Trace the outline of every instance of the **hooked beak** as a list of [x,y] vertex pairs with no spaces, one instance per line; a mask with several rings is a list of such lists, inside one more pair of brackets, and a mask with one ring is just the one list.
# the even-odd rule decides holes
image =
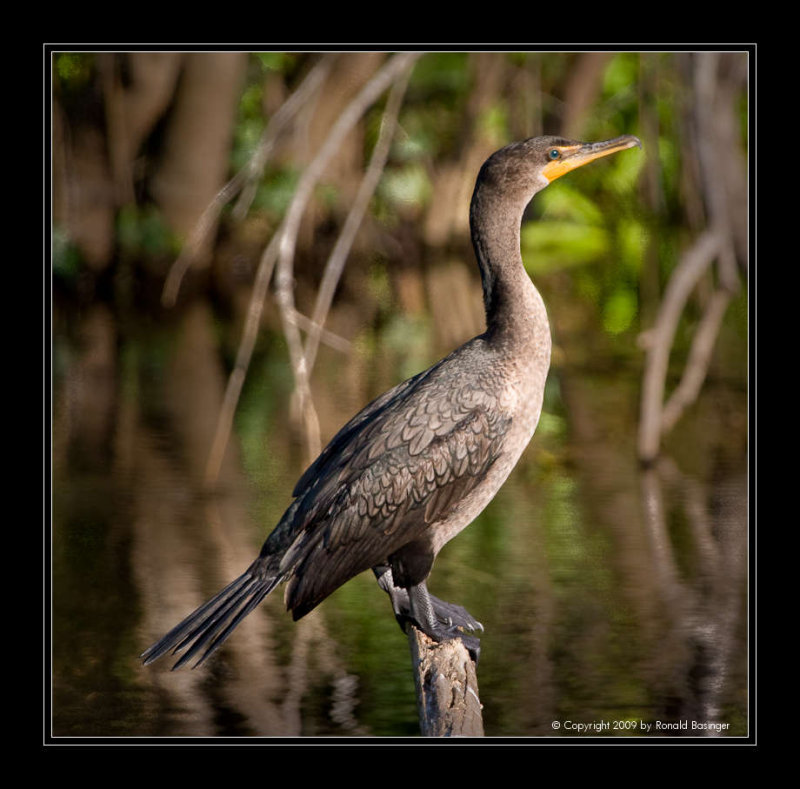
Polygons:
[[550,183],[567,173],[590,162],[616,152],[636,146],[642,147],[641,141],[634,135],[624,135],[607,141],[592,143],[582,143],[557,147],[561,154],[561,158],[548,163],[541,172]]

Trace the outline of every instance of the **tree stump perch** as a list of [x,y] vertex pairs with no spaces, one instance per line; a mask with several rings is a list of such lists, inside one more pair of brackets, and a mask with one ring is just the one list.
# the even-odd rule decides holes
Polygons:
[[467,649],[460,639],[437,643],[411,625],[408,631],[416,687],[421,733],[427,737],[483,737],[482,706],[479,699],[476,666]]

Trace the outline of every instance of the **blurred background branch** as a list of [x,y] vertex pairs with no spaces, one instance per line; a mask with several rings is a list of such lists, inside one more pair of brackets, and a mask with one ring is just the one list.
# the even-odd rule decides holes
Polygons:
[[[308,378],[310,372],[298,328],[292,317],[296,312],[293,287],[294,257],[301,219],[312,191],[327,165],[338,149],[344,138],[377,98],[398,78],[403,77],[400,91],[393,94],[392,116],[396,117],[407,79],[407,73],[417,56],[409,53],[393,56],[366,84],[344,108],[334,123],[315,156],[301,175],[291,203],[281,228],[281,236],[278,247],[275,288],[276,300],[281,313],[295,384],[296,406],[301,416],[306,442],[308,464],[314,459],[321,449],[317,414],[312,401]],[[352,233],[348,226],[346,221],[343,232]],[[352,214],[360,224],[361,216]],[[360,202],[357,194],[356,205]]]
[[[688,138],[696,152],[696,158],[690,161],[696,172],[699,199],[705,209],[702,221],[706,228],[681,257],[666,286],[654,328],[643,337],[646,353],[639,430],[639,457],[645,463],[651,463],[659,454],[662,436],[673,428],[686,408],[694,403],[702,387],[729,301],[740,289],[740,273],[747,270],[747,195],[744,158],[738,131],[739,102],[746,86],[746,72],[740,59],[713,53],[697,53],[683,65],[690,73],[695,90],[693,100],[687,109]],[[701,316],[696,326],[681,378],[671,395],[664,399],[669,359],[679,321],[693,289],[703,281],[707,287],[701,295]],[[706,276],[715,261],[717,277]]]

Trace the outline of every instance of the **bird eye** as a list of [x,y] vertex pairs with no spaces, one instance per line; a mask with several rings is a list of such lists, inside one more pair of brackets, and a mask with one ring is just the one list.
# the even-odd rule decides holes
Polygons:
[[550,160],[554,160],[559,159],[561,155],[559,150],[554,148],[554,149],[549,150],[547,155]]

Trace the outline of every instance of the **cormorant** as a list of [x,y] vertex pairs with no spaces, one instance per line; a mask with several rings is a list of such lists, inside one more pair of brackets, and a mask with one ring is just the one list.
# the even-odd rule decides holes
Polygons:
[[297,621],[344,583],[371,568],[390,598],[400,625],[410,620],[436,642],[460,636],[477,660],[479,640],[464,632],[483,628],[463,608],[432,597],[425,583],[440,548],[478,516],[499,490],[532,437],[540,415],[551,350],[550,331],[544,302],[524,269],[520,251],[520,232],[523,213],[533,195],[567,172],[603,156],[641,144],[636,137],[627,135],[592,145],[547,135],[513,143],[490,155],[479,172],[470,207],[472,241],[482,280],[487,329],[445,358],[374,400],[345,425],[304,473],[293,490],[293,502],[246,571],[142,654],[146,664],[169,652],[184,652],[174,669],[200,654],[197,666],[210,656],[242,621],[279,583],[286,582],[285,603]]

